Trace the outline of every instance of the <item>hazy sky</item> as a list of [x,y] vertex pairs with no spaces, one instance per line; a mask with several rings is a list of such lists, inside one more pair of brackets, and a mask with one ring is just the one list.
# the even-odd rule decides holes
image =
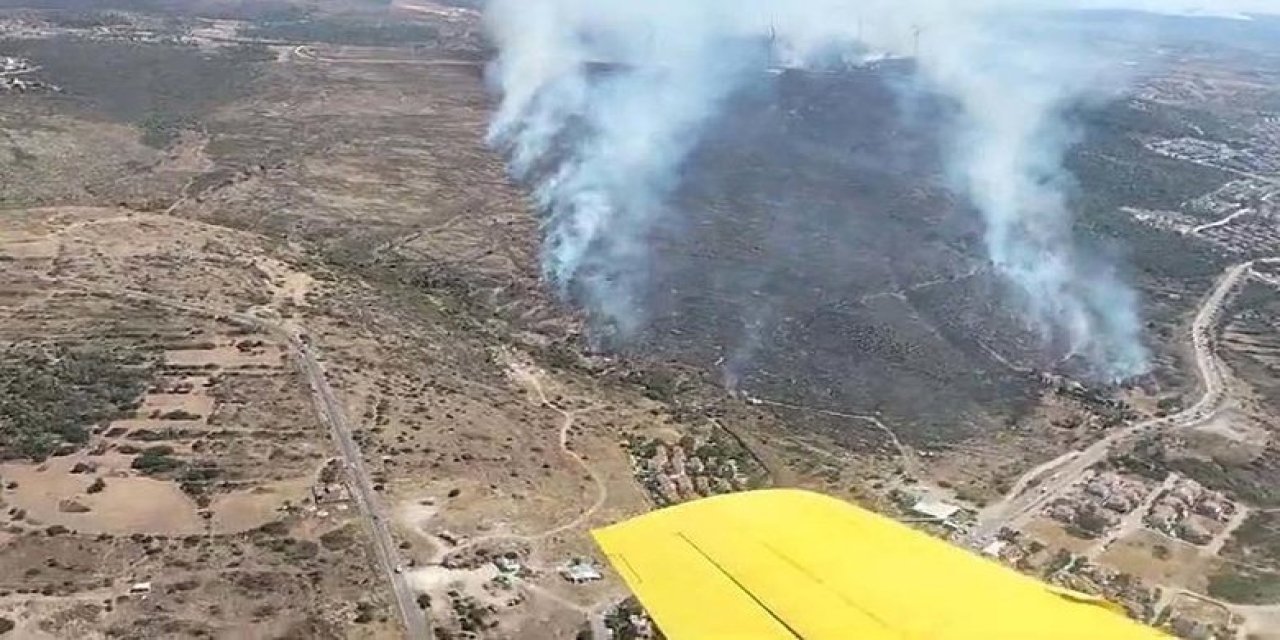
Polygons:
[[1280,14],[1280,0],[1080,0],[1080,5],[1087,8],[1125,8],[1143,10],[1160,13],[1232,16],[1247,13],[1261,13]]

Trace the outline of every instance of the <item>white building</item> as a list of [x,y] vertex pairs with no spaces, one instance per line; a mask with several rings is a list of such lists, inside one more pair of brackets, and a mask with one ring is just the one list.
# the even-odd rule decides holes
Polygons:
[[604,576],[593,564],[584,562],[573,562],[562,567],[560,573],[566,580],[574,584],[581,584],[601,580]]
[[508,555],[503,555],[493,559],[493,563],[502,573],[518,573],[522,568],[518,558]]
[[943,522],[947,521],[962,510],[962,507],[934,499],[925,498],[916,502],[910,509],[917,514],[931,518]]

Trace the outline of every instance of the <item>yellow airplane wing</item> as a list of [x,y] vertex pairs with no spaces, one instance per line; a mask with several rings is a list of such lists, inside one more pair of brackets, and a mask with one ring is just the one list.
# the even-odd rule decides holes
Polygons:
[[666,636],[672,640],[881,640],[1160,640],[1168,637],[1128,619],[1103,600],[1053,587],[897,522],[833,498],[797,490],[766,490],[713,497],[660,510],[593,532],[594,539]]

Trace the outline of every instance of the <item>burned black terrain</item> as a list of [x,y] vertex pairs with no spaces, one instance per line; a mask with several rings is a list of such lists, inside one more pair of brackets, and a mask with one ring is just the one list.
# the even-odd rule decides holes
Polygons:
[[[1036,397],[1036,371],[1057,370],[1088,377],[1063,346],[1048,344],[1018,316],[1016,302],[984,256],[982,219],[950,188],[942,162],[947,105],[915,89],[910,65],[885,64],[832,73],[786,72],[761,76],[753,89],[738,97],[690,162],[668,225],[657,232],[648,307],[654,312],[646,343],[659,353],[721,370],[727,382],[749,395],[840,412],[883,415],[916,443],[960,441],[1017,417]],[[1112,251],[1117,237],[1142,236],[1116,210],[1133,200],[1174,206],[1225,183],[1222,173],[1154,156],[1135,139],[1152,126],[1150,116],[1134,117],[1132,106],[1122,102],[1080,115],[1083,129],[1100,133],[1075,149],[1072,163],[1080,168],[1081,241],[1099,251]],[[1139,251],[1130,252],[1134,269],[1154,286],[1170,267],[1169,253],[1150,251],[1140,237]],[[1179,277],[1214,275],[1219,265],[1212,255],[1191,251]],[[852,437],[841,420],[819,415],[821,430]],[[1167,323],[1183,309],[1152,308],[1152,314]]]

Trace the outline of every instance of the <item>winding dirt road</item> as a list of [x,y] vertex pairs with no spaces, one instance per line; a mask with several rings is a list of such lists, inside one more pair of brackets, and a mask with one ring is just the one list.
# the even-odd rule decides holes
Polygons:
[[839,418],[857,421],[872,425],[875,429],[886,435],[898,453],[900,461],[906,474],[917,478],[921,477],[920,472],[920,464],[914,451],[901,440],[895,431],[874,415],[852,414],[826,409],[806,406],[755,397],[749,397],[749,402],[755,404],[818,414]]
[[1242,208],[1220,219],[1191,228],[1187,233],[1190,235],[1198,234],[1208,230],[1228,225],[1236,219],[1242,216],[1254,213],[1254,210],[1250,208]]
[[592,504],[570,520],[549,529],[533,534],[496,534],[474,538],[461,545],[439,552],[433,562],[439,563],[445,555],[467,550],[492,542],[509,541],[523,542],[531,544],[560,534],[581,528],[603,507],[609,496],[607,486],[597,471],[579,454],[570,447],[569,434],[576,421],[577,415],[593,410],[594,406],[573,410],[562,409],[548,398],[542,384],[535,373],[520,369],[515,372],[532,390],[537,396],[539,405],[560,413],[562,420],[558,435],[558,446],[562,455],[573,460],[577,466],[590,477],[595,487],[596,496]]
[[[538,405],[559,413],[562,419],[558,435],[558,446],[562,455],[573,460],[591,479],[595,487],[596,496],[592,504],[570,520],[546,530],[532,534],[495,534],[472,539],[461,545],[448,549],[441,548],[432,561],[433,565],[441,563],[447,555],[465,551],[488,543],[512,541],[526,543],[531,545],[556,535],[582,528],[604,505],[609,498],[608,488],[599,474],[583,457],[572,449],[569,442],[569,435],[578,415],[596,409],[594,405],[574,410],[564,409],[549,399],[536,372],[520,367],[512,367],[516,376],[530,388],[537,397]],[[584,616],[589,625],[592,639],[605,640],[611,636],[604,623],[604,613],[616,599],[611,596],[592,606],[581,605],[560,596],[549,590],[517,577],[517,585],[528,594],[545,599]]]

